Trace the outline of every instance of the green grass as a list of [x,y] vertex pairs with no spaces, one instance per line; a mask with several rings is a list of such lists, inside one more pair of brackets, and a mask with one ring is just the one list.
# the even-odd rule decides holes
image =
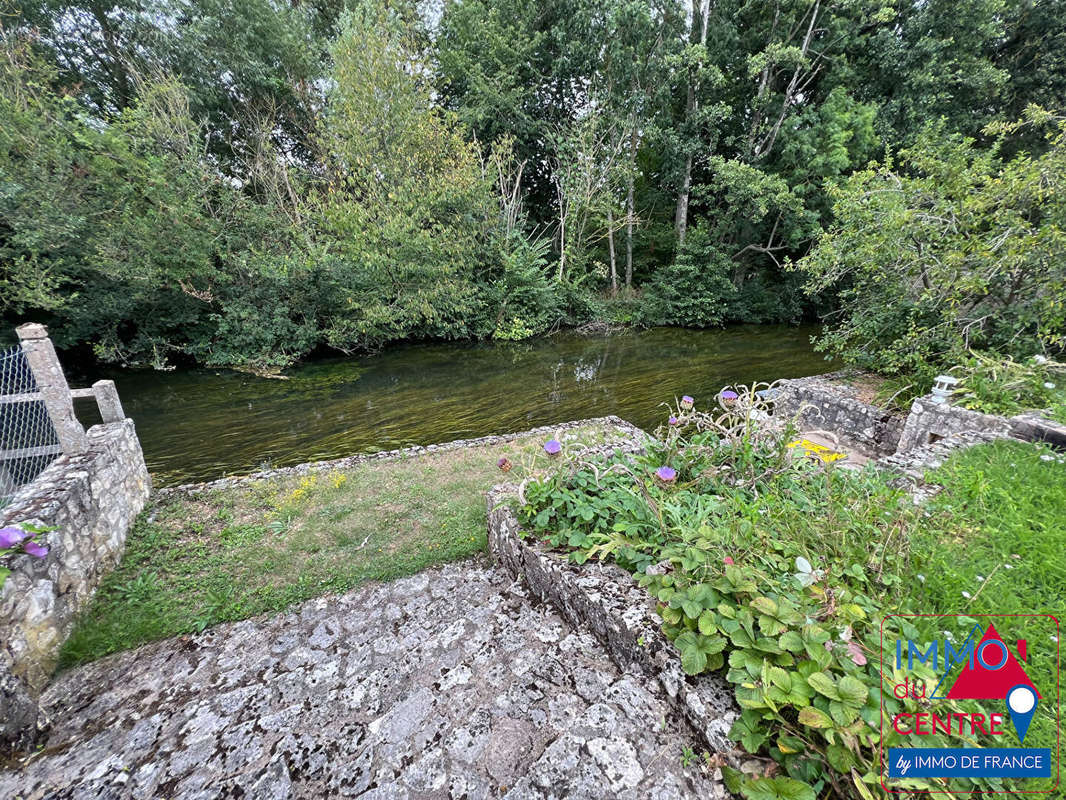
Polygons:
[[[369,581],[387,580],[483,552],[486,546],[485,491],[503,479],[519,479],[532,469],[545,466],[544,436],[523,437],[502,446],[482,446],[357,465],[346,470],[258,481],[236,488],[174,498],[149,506],[131,530],[121,565],[107,577],[61,652],[60,667],[68,667],[171,635],[200,631],[211,625],[284,608],[314,596],[351,589]],[[591,425],[558,434],[565,446],[599,444],[619,434],[607,426]],[[511,474],[503,477],[496,463],[504,455],[515,464]]]
[[[928,477],[946,488],[929,507],[930,515],[913,538],[912,553],[921,554],[912,573],[914,605],[927,613],[1000,614],[1050,614],[1066,622],[1066,456],[1046,448],[1022,442],[1004,440],[961,451]],[[1026,671],[1043,696],[1025,743],[1028,747],[1055,741],[1058,643],[1050,638],[1061,635],[1053,622],[1045,618],[1016,619],[1004,637],[1013,646],[1014,637],[1027,638],[1029,655]]]

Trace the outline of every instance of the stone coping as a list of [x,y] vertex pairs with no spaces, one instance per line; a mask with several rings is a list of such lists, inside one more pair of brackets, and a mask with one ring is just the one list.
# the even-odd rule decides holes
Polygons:
[[516,486],[502,483],[487,494],[489,548],[493,558],[515,576],[524,580],[532,594],[552,604],[571,625],[591,631],[621,670],[636,670],[659,682],[676,709],[713,753],[728,754],[731,760],[744,756],[727,736],[739,713],[732,688],[721,675],[713,673],[693,677],[685,675],[677,648],[663,633],[653,598],[622,569],[614,565],[598,563],[572,564],[559,554],[546,549],[534,540],[521,538],[517,517],[508,502],[516,497]]
[[524,437],[536,435],[548,435],[595,425],[612,426],[625,440],[643,439],[648,435],[635,425],[614,415],[589,418],[536,427],[524,431],[456,440],[439,444],[419,445],[372,453],[366,453],[334,459],[308,462],[292,466],[260,471],[241,476],[229,476],[205,482],[191,483],[158,489],[154,494],[154,498],[161,499],[177,494],[196,494],[207,491],[245,485],[267,479],[309,474],[315,472],[349,468],[360,464],[403,459],[409,457],[473,447],[507,444]]

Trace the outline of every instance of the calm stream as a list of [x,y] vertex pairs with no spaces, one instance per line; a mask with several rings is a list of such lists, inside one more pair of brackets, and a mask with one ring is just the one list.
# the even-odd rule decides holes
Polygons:
[[[239,373],[212,370],[96,372],[95,377],[115,378],[126,413],[135,420],[146,458],[157,487],[347,455],[512,431],[574,419],[615,414],[650,430],[663,419],[661,404],[685,393],[706,399],[726,384],[815,374],[829,369],[822,356],[813,352],[809,342],[815,326],[739,326],[721,330],[700,331],[664,328],[591,337],[568,333],[522,343],[401,345],[367,357],[321,360],[288,370],[289,380],[262,379]],[[78,404],[84,420],[92,422],[86,407]]]

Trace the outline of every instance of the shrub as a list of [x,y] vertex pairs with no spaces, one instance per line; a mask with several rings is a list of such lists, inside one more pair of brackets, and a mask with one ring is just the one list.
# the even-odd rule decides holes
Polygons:
[[702,227],[696,226],[689,232],[674,264],[657,272],[646,294],[645,317],[650,324],[707,327],[721,324],[736,291],[729,277],[732,269],[731,259],[714,243]]
[[798,266],[809,274],[809,293],[839,287],[842,310],[832,318],[818,346],[852,364],[886,374],[913,375],[922,383],[975,348],[1018,358],[1066,346],[1066,310],[1060,300],[1066,290],[1066,122],[1033,108],[1023,122],[988,130],[1004,145],[1019,128],[1051,126],[1046,152],[1037,157],[1022,153],[1007,161],[999,155],[1000,148],[978,149],[972,140],[945,134],[942,124],[929,127],[913,147],[853,175],[831,189],[835,222]]

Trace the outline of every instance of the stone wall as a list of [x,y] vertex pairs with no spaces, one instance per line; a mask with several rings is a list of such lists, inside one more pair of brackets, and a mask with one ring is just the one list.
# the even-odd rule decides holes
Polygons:
[[507,502],[515,496],[516,486],[501,484],[488,493],[488,544],[494,559],[516,577],[522,579],[535,596],[552,604],[570,624],[591,631],[622,670],[639,670],[649,679],[658,681],[677,710],[701,737],[712,752],[739,756],[727,735],[739,711],[734,701],[732,689],[720,675],[714,673],[691,677],[684,674],[677,649],[662,632],[660,619],[655,611],[653,598],[626,573],[615,565],[591,563],[578,566],[520,536],[517,518]]
[[857,450],[868,456],[888,455],[896,451],[904,424],[902,415],[885,408],[870,404],[860,399],[858,390],[843,381],[849,373],[838,372],[781,381],[772,397],[775,417],[794,419],[801,430],[823,430],[837,435],[848,448]]
[[0,740],[25,743],[33,736],[37,710],[36,699],[50,678],[60,648],[70,632],[77,614],[87,604],[103,575],[117,564],[123,551],[127,532],[149,496],[150,481],[132,419],[94,426],[87,432],[90,448],[85,454],[59,457],[31,483],[21,488],[9,504],[0,510],[0,525],[37,524],[54,528],[36,539],[50,548],[43,560],[26,555],[14,557],[9,565],[12,571],[0,591]]
[[897,451],[902,453],[927,444],[933,444],[942,439],[966,432],[985,432],[998,435],[1008,435],[1011,431],[1011,422],[1003,417],[981,413],[945,403],[934,403],[931,396],[923,396],[914,401],[899,440]]
[[1017,437],[1029,441],[1046,443],[1060,450],[1066,450],[1066,425],[1044,418],[1040,412],[1029,412],[1012,417],[1010,421],[1012,434]]

